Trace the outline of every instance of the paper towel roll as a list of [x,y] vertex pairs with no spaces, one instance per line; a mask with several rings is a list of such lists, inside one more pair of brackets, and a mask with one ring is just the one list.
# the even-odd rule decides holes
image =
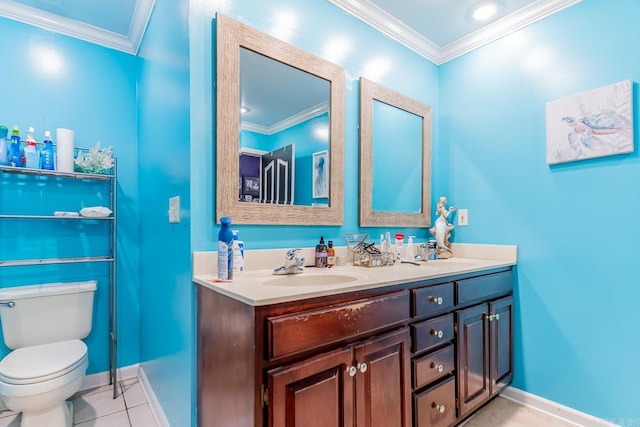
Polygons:
[[64,172],[74,172],[74,131],[69,129],[59,128],[56,131],[57,157],[56,166],[56,170]]

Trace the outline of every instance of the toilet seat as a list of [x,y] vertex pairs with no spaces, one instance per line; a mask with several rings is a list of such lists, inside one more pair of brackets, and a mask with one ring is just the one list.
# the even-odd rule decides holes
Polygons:
[[87,365],[87,347],[85,343],[78,339],[71,340],[15,349],[0,362],[0,381],[5,384],[24,385],[39,383],[61,377],[83,365]]

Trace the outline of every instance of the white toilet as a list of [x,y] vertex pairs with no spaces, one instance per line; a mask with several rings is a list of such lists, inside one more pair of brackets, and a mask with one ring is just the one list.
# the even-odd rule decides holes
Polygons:
[[92,327],[93,300],[97,285],[95,281],[33,285],[0,289],[0,314],[4,342],[13,351],[0,361],[0,397],[9,409],[22,413],[21,427],[55,427],[72,426],[72,404],[65,401],[79,390],[88,365],[87,345],[80,339],[87,337]]

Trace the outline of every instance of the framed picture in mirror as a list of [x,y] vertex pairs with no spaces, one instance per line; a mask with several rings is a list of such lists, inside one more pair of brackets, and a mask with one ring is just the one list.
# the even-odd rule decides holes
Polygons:
[[313,165],[312,178],[313,198],[329,198],[329,184],[328,180],[329,176],[329,157],[328,150],[313,153]]

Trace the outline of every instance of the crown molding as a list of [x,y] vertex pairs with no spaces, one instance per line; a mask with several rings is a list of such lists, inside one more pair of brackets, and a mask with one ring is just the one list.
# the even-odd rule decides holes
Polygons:
[[136,55],[155,4],[155,0],[138,0],[127,36],[103,29],[86,23],[71,19],[9,0],[0,2],[0,16],[79,39],[130,54]]
[[444,63],[465,54],[482,46],[514,32],[576,4],[583,0],[539,0],[516,11],[504,17],[481,29],[471,33],[442,48],[440,56],[440,63]]
[[329,102],[325,101],[315,106],[309,108],[284,119],[281,121],[269,126],[260,125],[252,122],[243,120],[241,123],[241,130],[246,130],[267,135],[271,135],[304,122],[329,111]]
[[367,0],[327,0],[330,2],[389,37],[424,57],[435,64],[440,65],[531,24],[535,22],[576,4],[583,0],[539,0],[508,15],[481,29],[459,39],[443,47],[437,45],[380,8]]

